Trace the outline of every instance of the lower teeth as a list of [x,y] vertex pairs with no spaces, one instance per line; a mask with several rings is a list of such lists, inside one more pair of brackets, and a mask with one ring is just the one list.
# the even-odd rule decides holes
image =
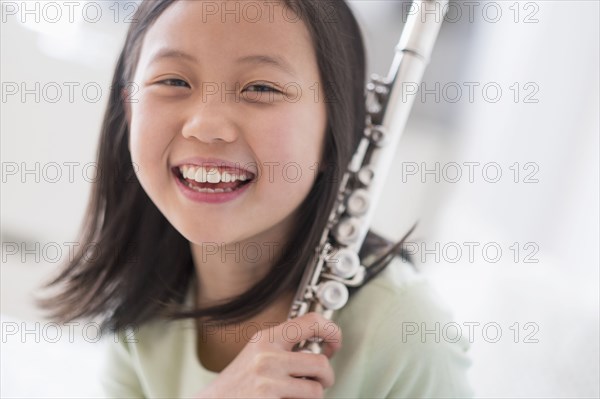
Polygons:
[[218,189],[202,188],[193,186],[192,184],[186,181],[185,180],[185,184],[191,189],[198,192],[203,193],[226,193],[234,191],[234,189],[230,188],[223,189],[217,188]]

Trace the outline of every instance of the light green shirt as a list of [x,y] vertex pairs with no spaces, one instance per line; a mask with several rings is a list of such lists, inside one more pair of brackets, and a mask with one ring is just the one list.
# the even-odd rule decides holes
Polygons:
[[[335,373],[335,385],[325,391],[325,398],[395,398],[472,397],[473,393],[467,378],[467,372],[471,362],[466,353],[470,344],[463,335],[460,339],[453,328],[451,313],[445,308],[425,278],[414,271],[408,263],[396,258],[387,268],[351,297],[346,306],[334,314],[333,320],[341,329],[343,336],[343,346],[330,360]],[[196,344],[197,334],[195,324],[191,318],[172,322],[152,321],[135,331],[131,330],[118,337],[118,343],[110,342],[101,378],[102,385],[108,397],[119,398],[131,397],[142,398],[193,398],[219,374],[204,368],[197,358]],[[187,293],[186,304],[194,304],[191,290]]]

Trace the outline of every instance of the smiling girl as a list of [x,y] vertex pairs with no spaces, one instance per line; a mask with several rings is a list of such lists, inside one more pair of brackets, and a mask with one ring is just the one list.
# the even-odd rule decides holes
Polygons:
[[[108,397],[272,397],[281,398],[332,397],[463,397],[472,395],[465,376],[469,363],[466,341],[436,342],[407,331],[406,326],[452,321],[427,283],[399,256],[354,295],[331,321],[313,312],[287,322],[293,295],[323,231],[343,173],[361,137],[365,119],[365,59],[359,27],[343,1],[142,1],[130,28],[113,77],[114,95],[109,102],[101,134],[98,161],[101,177],[95,185],[84,230],[82,249],[95,242],[94,257],[82,251],[51,284],[66,283],[62,293],[45,304],[56,309],[54,317],[64,321],[81,317],[100,316],[103,328],[119,332],[111,342],[102,380]],[[391,258],[399,247],[370,232],[360,254],[364,262]],[[295,344],[315,336],[324,340],[324,354],[293,352]]]

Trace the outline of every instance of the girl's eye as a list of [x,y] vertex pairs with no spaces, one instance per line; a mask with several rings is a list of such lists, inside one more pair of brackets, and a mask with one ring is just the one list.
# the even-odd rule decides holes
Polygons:
[[166,79],[159,82],[157,83],[162,84],[167,86],[182,87],[190,87],[188,83],[183,80],[179,79],[171,78],[173,79]]
[[269,85],[256,83],[248,86],[242,91],[245,100],[251,103],[273,103],[278,102],[283,94],[283,92]]
[[255,85],[248,86],[245,90],[245,91],[261,93],[267,93],[271,92],[276,93],[281,93],[280,91],[270,86],[262,84],[253,84]]

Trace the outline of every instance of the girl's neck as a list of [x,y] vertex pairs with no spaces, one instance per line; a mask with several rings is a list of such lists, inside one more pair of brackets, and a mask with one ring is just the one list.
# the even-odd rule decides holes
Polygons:
[[[225,245],[204,245],[190,244],[196,273],[195,298],[197,307],[203,308],[228,301],[242,294],[265,277],[286,246],[283,238],[290,237],[294,218],[293,216],[268,231],[244,241]],[[287,292],[254,317],[235,325],[219,323],[205,323],[201,320],[197,320],[197,357],[201,364],[209,370],[218,372],[224,369],[240,352],[257,329],[273,328],[274,326],[287,320],[287,316],[293,300],[294,292]]]

